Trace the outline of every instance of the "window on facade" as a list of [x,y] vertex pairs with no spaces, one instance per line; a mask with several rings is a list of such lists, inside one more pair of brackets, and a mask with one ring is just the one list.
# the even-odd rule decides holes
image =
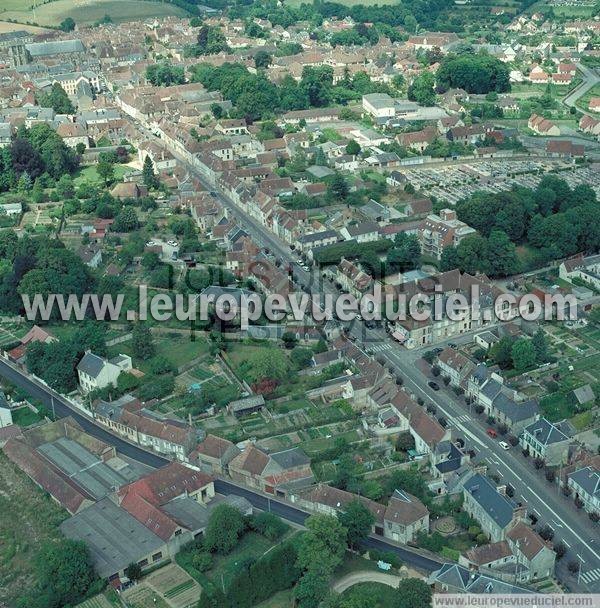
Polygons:
[[155,562],[161,559],[162,559],[162,552],[158,552],[154,554],[153,553],[152,560]]

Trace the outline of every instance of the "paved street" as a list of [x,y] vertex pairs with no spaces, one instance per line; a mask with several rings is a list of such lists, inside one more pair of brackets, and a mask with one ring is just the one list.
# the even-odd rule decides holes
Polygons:
[[596,71],[588,67],[581,63],[577,63],[577,68],[583,73],[583,82],[566,96],[563,100],[564,104],[570,107],[574,106],[578,100],[597,84],[600,82],[600,78],[597,74]]
[[[54,408],[57,417],[72,416],[86,432],[110,445],[114,445],[120,454],[149,467],[159,468],[171,461],[123,440],[94,423],[89,418],[73,409],[58,393],[35,381],[30,377],[16,369],[0,358],[0,375],[19,387],[27,391],[50,409]],[[256,508],[274,512],[284,519],[297,524],[302,525],[309,514],[286,503],[268,497],[258,492],[218,478],[215,482],[215,488],[218,493],[225,495],[233,494],[243,496],[251,502]],[[417,552],[373,536],[364,543],[366,548],[371,547],[398,554],[402,561],[425,572],[430,572],[439,568],[443,562],[431,559]]]
[[[383,329],[368,330],[363,322],[354,322],[351,332],[356,339],[356,344],[379,355],[404,378],[404,385],[414,394],[434,403],[440,413],[444,415],[457,434],[465,439],[468,448],[474,448],[481,458],[485,458],[501,477],[503,483],[509,483],[515,489],[516,497],[521,497],[537,515],[540,521],[548,523],[555,532],[555,538],[564,542],[569,549],[566,557],[558,565],[558,572],[571,589],[587,592],[600,591],[600,552],[597,547],[600,543],[597,530],[584,514],[576,512],[575,507],[527,463],[518,456],[518,447],[508,453],[500,448],[497,441],[490,438],[482,425],[447,393],[437,393],[427,386],[426,380],[415,365],[416,354],[406,350],[390,338]],[[220,195],[223,204],[227,206],[260,245],[268,248],[283,259],[292,263],[297,282],[303,286],[311,285],[314,279],[295,263],[296,257],[290,249],[262,225],[242,212],[224,196]],[[578,559],[582,565],[580,584],[565,568],[570,559]],[[329,291],[335,288],[325,281],[324,289]]]

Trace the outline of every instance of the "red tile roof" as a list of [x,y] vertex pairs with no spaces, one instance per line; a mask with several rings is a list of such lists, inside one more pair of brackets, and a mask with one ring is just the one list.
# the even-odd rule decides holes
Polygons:
[[119,495],[124,496],[129,493],[138,494],[154,505],[160,506],[183,494],[196,491],[210,484],[214,480],[211,476],[195,470],[176,462],[173,462],[132,483],[125,486],[119,490]]

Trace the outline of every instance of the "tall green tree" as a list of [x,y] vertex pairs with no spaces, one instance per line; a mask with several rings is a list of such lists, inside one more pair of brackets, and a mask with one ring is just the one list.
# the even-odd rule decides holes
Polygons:
[[349,193],[349,188],[345,176],[339,172],[337,172],[331,177],[327,187],[327,192],[328,196],[334,200],[339,201],[344,201],[347,197]]
[[512,360],[514,369],[518,372],[522,372],[535,366],[536,362],[536,353],[532,341],[526,338],[520,338],[512,345]]
[[397,602],[394,608],[430,608],[432,603],[432,592],[431,588],[426,582],[416,578],[410,578],[400,581],[397,592]]
[[209,520],[204,535],[204,546],[210,551],[224,554],[228,554],[235,547],[244,531],[246,526],[242,515],[238,509],[226,504],[222,504],[214,508],[209,517]]
[[145,360],[151,358],[155,353],[155,349],[151,332],[148,326],[139,322],[134,325],[132,332],[132,350],[134,357]]
[[75,109],[70,99],[60,83],[56,82],[52,86],[50,92],[38,95],[38,104],[43,107],[51,108],[58,114],[75,114]]
[[98,175],[104,182],[106,186],[107,186],[114,181],[115,177],[114,163],[107,158],[100,158],[96,168]]
[[150,156],[147,154],[144,160],[142,172],[144,184],[150,189],[155,188],[157,184],[157,179],[155,175],[154,164]]
[[371,511],[358,500],[354,500],[346,505],[345,509],[337,513],[337,517],[342,525],[347,531],[347,542],[350,548],[355,549],[368,537],[375,522],[375,518]]
[[345,542],[347,530],[336,517],[319,514],[310,516],[305,523],[307,532],[302,536],[298,551],[298,563],[304,570],[308,570],[331,574],[336,567],[342,562],[346,547]]
[[545,332],[540,327],[534,335],[532,339],[532,345],[534,349],[535,353],[536,361],[538,364],[542,364],[548,361],[549,357],[549,350]]
[[432,106],[435,104],[436,96],[434,89],[435,81],[434,75],[429,71],[425,71],[415,78],[408,88],[407,95],[408,99],[414,101],[423,106]]
[[72,606],[81,602],[97,580],[89,553],[83,542],[63,539],[58,543],[49,541],[43,544],[39,552],[34,559],[34,568],[37,575],[38,583],[37,588],[32,591],[32,602],[26,605],[37,608],[60,608],[64,606]]

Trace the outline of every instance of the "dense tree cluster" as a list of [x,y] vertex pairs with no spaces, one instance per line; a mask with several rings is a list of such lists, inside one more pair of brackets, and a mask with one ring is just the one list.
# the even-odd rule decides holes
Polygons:
[[179,66],[173,66],[170,62],[164,62],[150,65],[146,68],[145,77],[153,86],[169,86],[181,84],[185,83],[185,75],[184,68]]
[[51,87],[50,92],[39,94],[36,99],[39,105],[46,108],[51,108],[58,114],[74,114],[75,108],[60,83],[56,82]]
[[[229,9],[229,16],[233,18],[250,16],[268,19],[275,25],[288,27],[300,21],[308,20],[317,26],[325,19],[333,17],[340,19],[351,17],[355,23],[383,25],[394,28],[402,26],[412,33],[419,25],[426,29],[438,31],[461,31],[464,26],[464,18],[451,13],[452,5],[442,0],[434,0],[430,2],[423,0],[408,0],[400,4],[388,5],[369,5],[359,4],[350,6],[333,2],[305,3],[300,6],[278,5],[276,0],[264,0],[246,6],[239,4]],[[487,15],[484,9],[480,14]]]
[[369,27],[362,23],[358,23],[353,28],[337,32],[331,36],[330,43],[333,47],[340,46],[363,46],[368,44],[375,45],[379,39],[379,33],[376,27],[373,26]]
[[75,294],[79,296],[89,290],[93,284],[93,280],[87,268],[74,252],[65,248],[60,241],[46,237],[30,237],[26,235],[19,240],[13,231],[2,231],[0,235],[0,310],[13,313],[20,313],[22,309],[21,294],[27,294],[31,298],[38,293],[44,296],[51,294]]
[[377,241],[359,244],[355,241],[347,241],[326,246],[320,248],[314,252],[314,259],[320,265],[338,264],[342,258],[351,259],[359,259],[359,261],[368,263],[374,255],[385,254],[394,244],[388,239],[383,239]]
[[[388,86],[378,83],[374,83],[366,73],[359,73],[350,78],[348,72],[334,87],[333,80],[333,69],[329,66],[305,66],[299,83],[289,74],[277,85],[273,83],[262,73],[251,74],[244,65],[237,63],[226,63],[218,68],[207,64],[196,64],[190,68],[190,78],[192,82],[200,82],[209,90],[219,90],[225,99],[230,99],[237,110],[237,114],[252,121],[270,117],[278,112],[328,106],[334,103],[346,103],[351,100],[359,99],[365,93],[388,91]],[[263,67],[264,59],[260,59],[261,65],[256,67]]]
[[47,343],[37,341],[32,343],[27,350],[26,358],[27,366],[30,372],[46,381],[53,388],[65,394],[77,388],[77,381],[76,366],[86,350],[91,350],[100,356],[106,355],[105,331],[99,324],[90,322],[80,326],[71,338],[64,338],[59,341]]
[[342,563],[346,548],[344,540],[347,536],[347,530],[337,518],[332,516],[319,514],[310,516],[305,523],[308,532],[302,535],[298,550],[297,564],[301,569],[303,573],[294,591],[295,597],[299,608],[317,608],[327,593],[329,582],[329,578],[337,567]]
[[435,104],[436,95],[434,90],[435,78],[431,72],[425,71],[414,79],[410,85],[407,92],[407,96],[409,100],[414,101],[423,106],[431,106]]
[[16,188],[18,184],[26,182],[30,188],[37,178],[41,177],[45,180],[59,180],[63,175],[72,173],[77,169],[79,161],[76,153],[64,143],[61,137],[46,124],[36,124],[30,130],[23,126],[18,129],[16,136],[11,145],[4,148],[0,151],[0,191],[5,191]]
[[198,57],[203,55],[216,54],[223,52],[227,52],[230,50],[227,44],[225,36],[222,31],[218,26],[210,26],[203,23],[199,28],[196,43],[185,48],[185,56]]
[[62,539],[60,543],[48,542],[42,545],[39,552],[36,556],[33,564],[38,583],[31,588],[24,588],[22,597],[18,602],[18,608],[59,608],[77,605],[86,598],[100,592],[105,585],[104,581],[99,580],[95,574],[91,558],[88,550],[83,542],[66,539]]
[[510,336],[505,336],[491,347],[488,353],[489,359],[503,369],[514,368],[517,372],[522,372],[548,362],[552,360],[545,335],[544,331],[540,328],[531,339],[524,337],[517,339]]
[[492,91],[505,92],[510,90],[509,67],[498,59],[486,53],[479,54],[447,55],[442,61],[436,75],[436,84],[439,91],[443,92],[450,88],[460,88],[472,94],[484,94]]
[[567,183],[556,175],[548,174],[543,177],[535,190],[519,187],[507,192],[497,193],[479,192],[457,203],[456,209],[459,219],[476,229],[481,234],[462,241],[457,248],[448,250],[443,261],[444,268],[459,267],[467,271],[482,270],[498,276],[518,272],[518,266],[511,266],[515,262],[513,244],[527,243],[538,251],[541,259],[547,261],[572,255],[578,252],[593,253],[600,250],[600,226],[597,221],[599,206],[594,190],[584,183],[571,189]]

